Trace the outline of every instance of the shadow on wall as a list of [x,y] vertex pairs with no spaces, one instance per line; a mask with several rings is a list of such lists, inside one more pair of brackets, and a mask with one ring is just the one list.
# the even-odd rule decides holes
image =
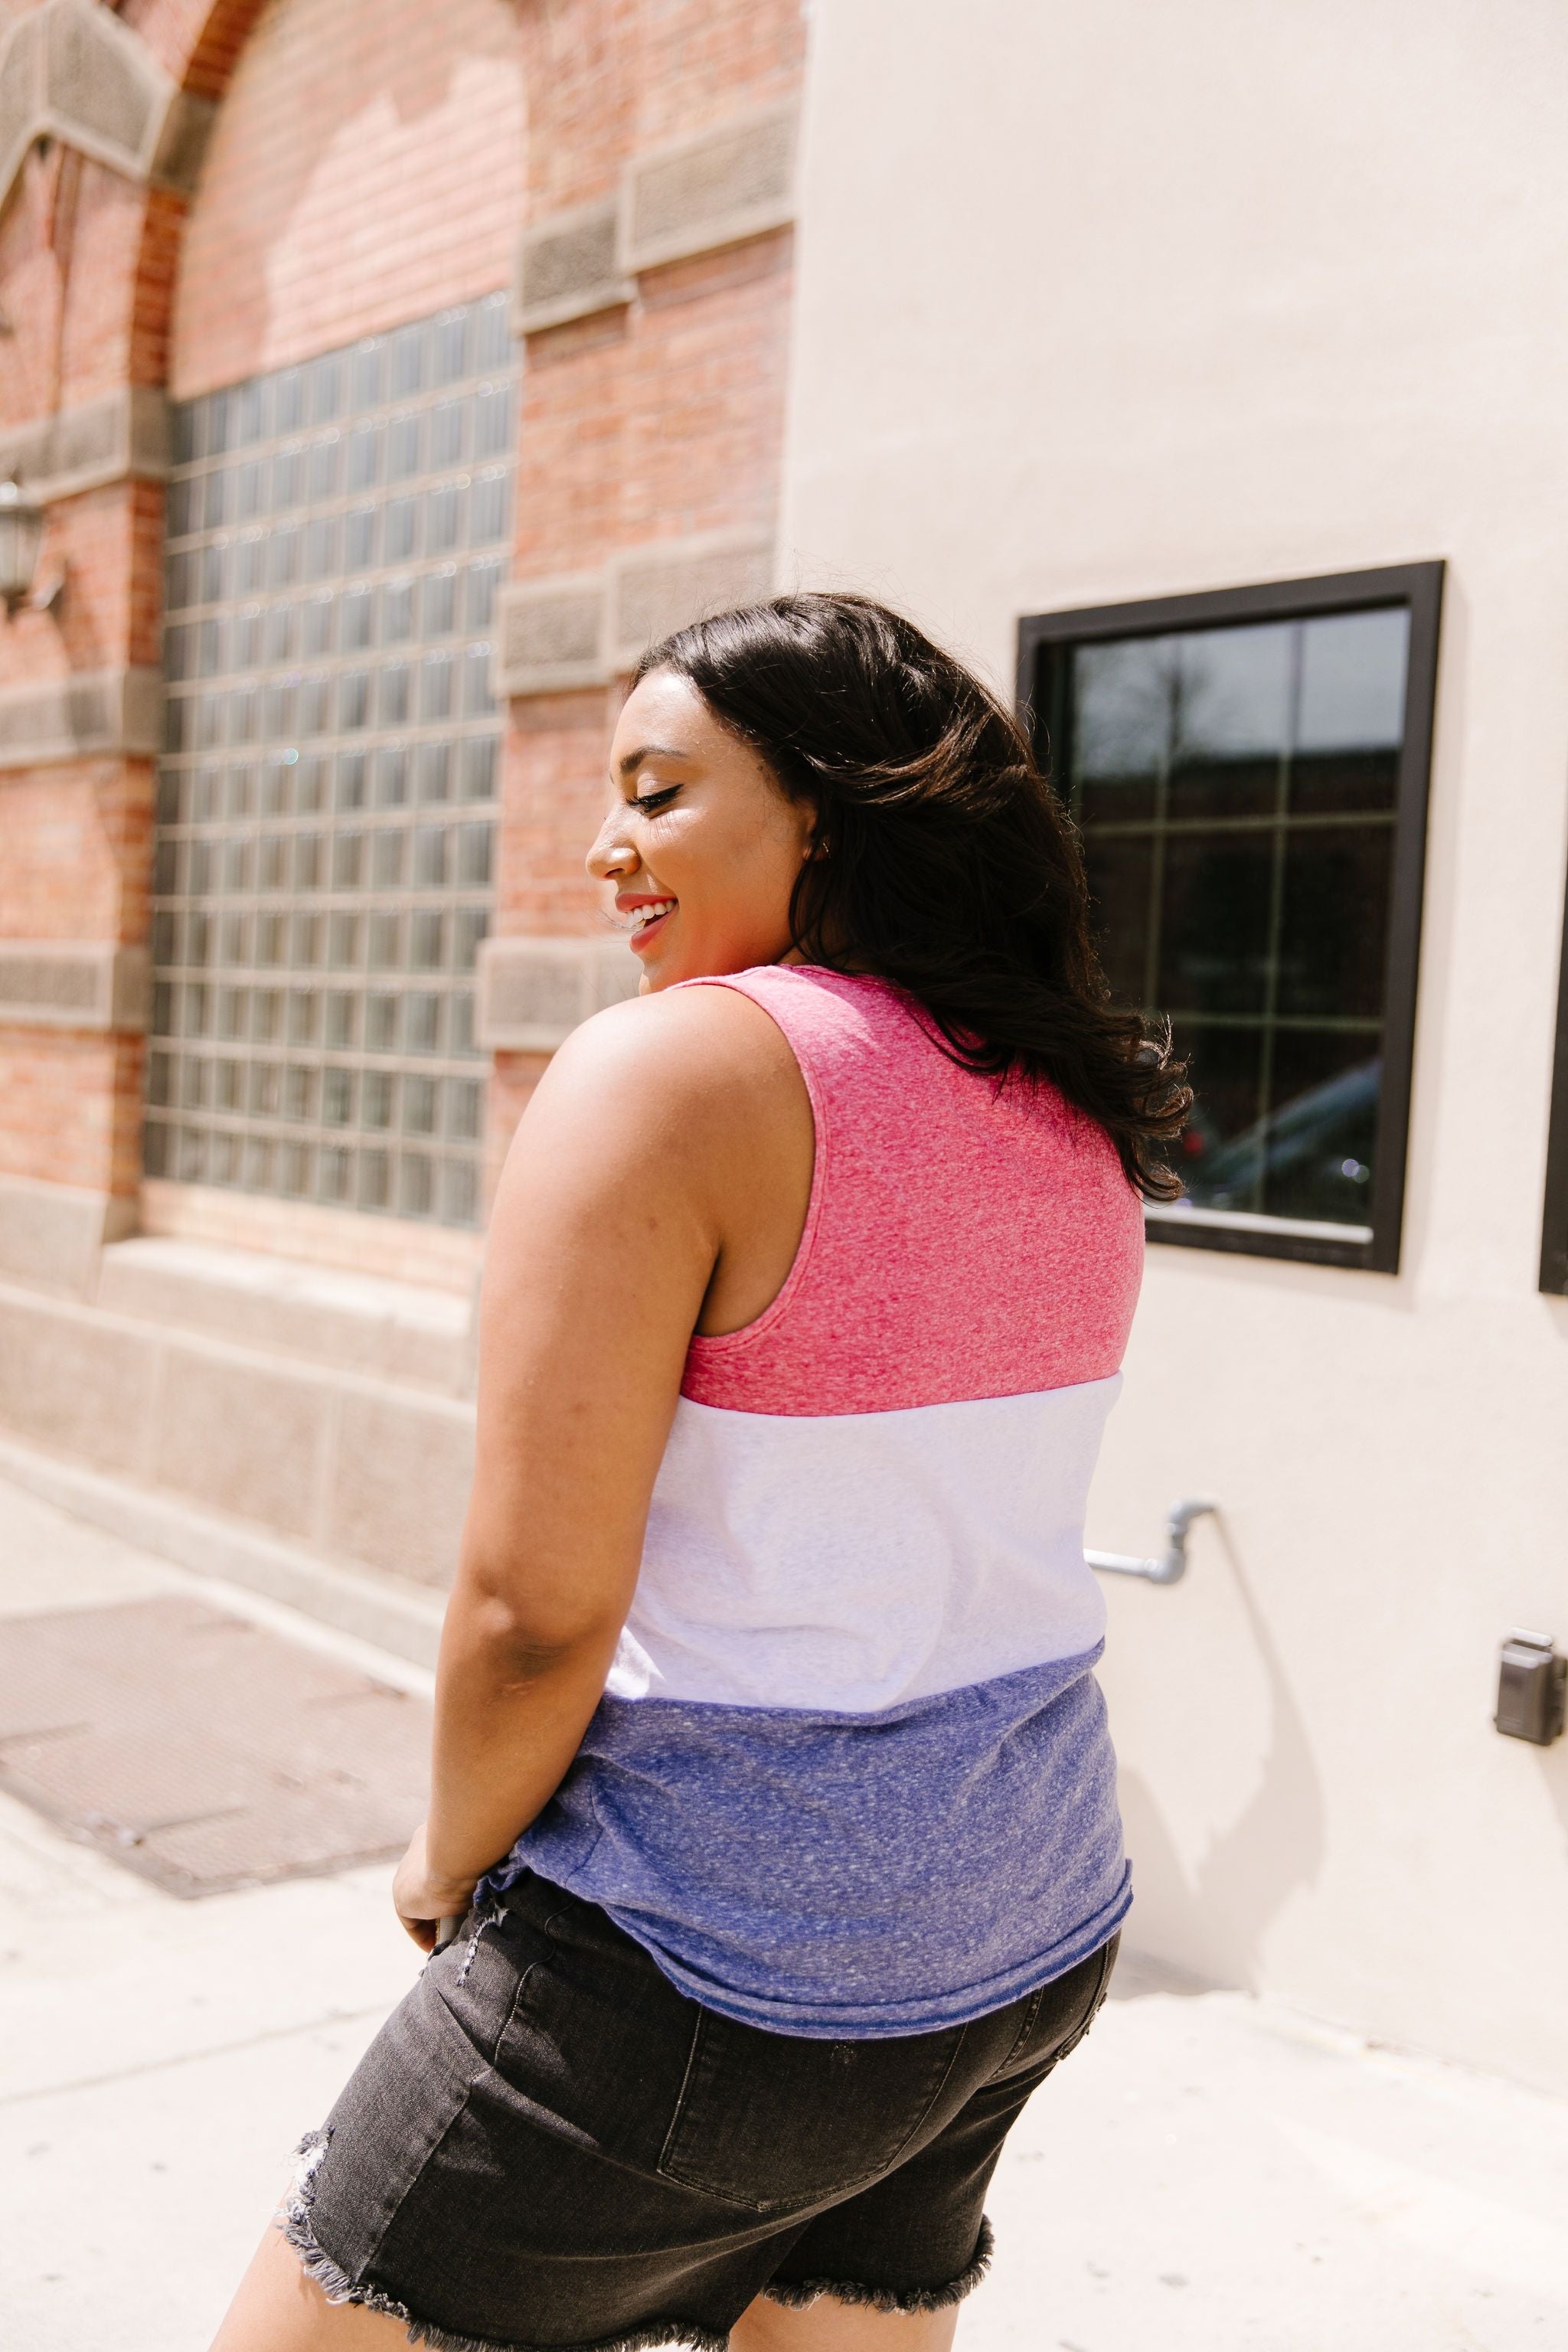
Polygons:
[[[1218,1985],[1258,1990],[1266,1932],[1292,1894],[1315,1881],[1324,1853],[1324,1808],[1303,1720],[1228,1527],[1222,1516],[1212,1520],[1263,1677],[1268,1710],[1268,1740],[1254,1786],[1240,1811],[1189,1865],[1148,1781],[1135,1770],[1121,1772],[1121,1801],[1137,1902],[1129,1930],[1134,1948],[1119,1975],[1124,1998],[1152,1990],[1198,1992]],[[1201,1736],[1222,1743],[1226,1736],[1226,1711],[1222,1704],[1205,1712]],[[1142,1922],[1160,1948],[1157,1955],[1136,1950]]]

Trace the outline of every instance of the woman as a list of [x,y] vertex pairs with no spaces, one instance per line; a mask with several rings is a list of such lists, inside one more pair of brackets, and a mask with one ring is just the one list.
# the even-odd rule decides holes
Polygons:
[[1174,1190],[1158,1158],[1188,1103],[1167,1045],[1105,1001],[1071,829],[1002,707],[909,623],[862,599],[807,594],[698,623],[647,656],[615,730],[612,809],[590,854],[643,961],[642,995],[577,1029],[537,1087],[506,1164],[490,1229],[482,1307],[478,1472],[440,1652],[431,1810],[394,1884],[403,1925],[430,1952],[443,1919],[464,1916],[306,2145],[283,2235],[268,2233],[215,2352],[297,2352],[416,2340],[465,2351],[679,2345],[763,2352],[942,2352],[989,2252],[983,2196],[1009,2124],[1102,2000],[1129,1894],[1096,1662],[1104,1612],[1081,1548],[1085,1496],[1141,1277],[1141,1196]]

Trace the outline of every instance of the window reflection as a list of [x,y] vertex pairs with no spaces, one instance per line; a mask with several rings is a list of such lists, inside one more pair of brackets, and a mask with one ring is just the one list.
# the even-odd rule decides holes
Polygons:
[[1059,776],[1082,832],[1102,962],[1115,994],[1170,1015],[1197,1096],[1177,1157],[1187,1208],[1366,1228],[1376,1151],[1385,958],[1409,629],[1404,605],[1295,620],[1203,628],[1064,647],[1055,657],[1054,730]]

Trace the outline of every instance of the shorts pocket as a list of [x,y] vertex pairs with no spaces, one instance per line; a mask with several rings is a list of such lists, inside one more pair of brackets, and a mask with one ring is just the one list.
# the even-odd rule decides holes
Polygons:
[[704,2010],[699,2015],[681,2090],[658,2166],[666,2178],[751,2210],[805,2210],[867,2183],[890,2168],[918,2135],[953,2073],[965,2028],[912,2037],[834,2042],[766,2032]]
[[1105,1945],[1072,1969],[1039,1988],[1025,2010],[1016,2039],[993,2082],[1037,2067],[1054,2065],[1071,2053],[1086,2036],[1107,1997],[1121,1938],[1114,1934]]
[[655,2170],[687,2069],[698,2009],[664,1978],[647,1953],[592,1906],[548,1887],[519,1915],[509,1914],[495,1952],[515,1974],[492,2049],[495,2071],[541,2119],[551,2117],[566,2137],[588,2139],[610,2159],[641,2172]]
[[311,2234],[348,2279],[357,2284],[373,2269],[385,2235],[468,2100],[483,2062],[426,1979],[421,1978],[382,2028],[340,2095],[328,2119],[326,2153],[313,2172],[309,2216]]

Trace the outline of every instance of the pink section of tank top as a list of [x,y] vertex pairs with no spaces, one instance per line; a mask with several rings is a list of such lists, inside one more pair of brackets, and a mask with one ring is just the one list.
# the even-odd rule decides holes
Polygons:
[[784,964],[754,969],[720,981],[762,1005],[789,1041],[806,1083],[816,1124],[816,1169],[805,1230],[789,1277],[764,1314],[738,1332],[691,1340],[681,1393],[697,1403],[752,1413],[798,1416],[849,1414],[1029,1393],[1106,1378],[1119,1370],[1140,1285],[1142,1257],[1142,1207],[1103,1129],[1050,1087],[997,1083],[960,1067],[933,1042],[929,1022],[905,993],[880,981]]

